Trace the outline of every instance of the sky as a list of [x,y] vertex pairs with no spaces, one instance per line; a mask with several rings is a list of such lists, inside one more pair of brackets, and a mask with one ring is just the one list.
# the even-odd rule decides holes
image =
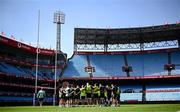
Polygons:
[[164,24],[168,22],[169,24],[179,22],[180,20],[180,0],[0,0],[0,31],[5,33],[6,37],[14,36],[16,40],[21,41],[25,43],[30,44],[35,46],[36,44],[38,32],[37,28],[38,24],[38,10],[40,10],[40,46],[43,48],[50,48],[55,49],[56,41],[56,26],[53,22],[53,15],[55,11],[61,11],[65,13],[65,24],[62,25],[61,36],[61,47],[63,52],[67,53],[70,58],[73,52],[74,28],[78,27],[81,28],[117,28],[140,27],[145,26],[160,25]]

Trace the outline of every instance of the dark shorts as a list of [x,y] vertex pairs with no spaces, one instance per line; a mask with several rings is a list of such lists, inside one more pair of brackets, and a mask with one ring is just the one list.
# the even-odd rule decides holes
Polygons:
[[113,98],[117,100],[118,100],[118,96],[120,95],[115,94]]
[[120,95],[118,95],[117,98],[118,101],[120,101]]
[[97,99],[98,97],[99,99],[99,95],[97,94],[93,94],[93,98]]
[[38,98],[38,101],[43,101],[45,99],[43,98]]
[[73,99],[74,97],[75,96],[71,95],[70,94],[69,99]]
[[87,93],[86,96],[88,98],[92,98],[91,93]]
[[100,93],[100,98],[105,98],[105,97],[104,93]]
[[75,95],[73,99],[80,99],[80,96],[79,95]]
[[85,96],[82,96],[79,98],[84,100],[85,98]]
[[109,95],[107,97],[108,100],[111,100],[111,97],[113,96]]
[[69,96],[65,96],[64,99],[65,101],[70,99],[70,97]]
[[65,99],[65,95],[61,95],[63,96],[59,97],[59,99]]

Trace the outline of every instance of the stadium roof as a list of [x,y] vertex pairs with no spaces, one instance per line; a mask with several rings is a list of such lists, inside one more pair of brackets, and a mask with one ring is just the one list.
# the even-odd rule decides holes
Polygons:
[[137,43],[141,43],[158,42],[163,41],[176,40],[180,39],[180,24],[165,24],[167,25],[152,26],[146,27],[128,28],[117,28],[109,29],[111,28],[106,29],[92,28],[75,28],[74,37],[74,44],[120,44]]

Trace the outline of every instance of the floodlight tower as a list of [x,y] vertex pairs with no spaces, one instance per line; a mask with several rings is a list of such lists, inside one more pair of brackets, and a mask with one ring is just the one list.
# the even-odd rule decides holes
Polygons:
[[57,24],[57,32],[56,37],[57,35],[56,40],[56,45],[55,60],[55,75],[54,88],[53,103],[54,107],[56,103],[56,88],[57,74],[57,63],[58,55],[56,54],[60,53],[61,49],[61,24],[64,24],[65,22],[65,14],[63,12],[59,11],[58,11],[54,13],[54,23]]
[[58,24],[57,25],[57,36],[56,40],[57,38],[56,45],[56,50],[59,51],[61,50],[61,45],[60,40],[61,42],[60,38],[61,40],[61,24],[64,24],[65,22],[65,14],[63,12],[59,11],[58,11],[54,13],[54,23]]

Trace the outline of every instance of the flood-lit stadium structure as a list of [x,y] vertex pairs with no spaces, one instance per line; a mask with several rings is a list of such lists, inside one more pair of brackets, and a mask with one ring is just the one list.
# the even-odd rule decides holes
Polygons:
[[[38,50],[34,47],[30,45],[8,38],[4,36],[0,36],[0,89],[0,103],[3,105],[9,104],[13,104],[17,105],[19,101],[19,105],[26,104],[32,104],[33,97],[35,85],[36,65],[36,56],[37,52],[39,53],[38,78],[38,82],[37,86],[39,90],[41,86],[45,87],[46,91],[47,91],[46,102],[52,102],[54,84],[54,80],[55,58],[55,50],[39,48]],[[56,77],[60,77],[61,72],[64,67],[66,63],[67,56],[65,53],[61,52],[59,54],[58,52],[57,69],[57,74],[60,74]]]
[[[57,77],[58,86],[59,85],[66,81],[73,84],[84,84],[88,82],[92,84],[95,83],[109,84],[113,83],[117,85],[121,88],[121,101],[124,102],[142,103],[148,102],[171,101],[176,102],[180,101],[180,28],[180,24],[167,24],[165,25],[151,26],[147,27],[127,28],[106,28],[102,29],[98,28],[75,28],[74,33],[74,52],[71,58],[67,59],[66,53],[61,52],[58,54]],[[1,35],[0,40],[0,99],[1,104],[12,104],[18,102],[32,104],[35,84],[34,85],[35,79],[36,53],[39,53],[38,89],[41,86],[47,87],[47,94],[46,102],[52,103],[54,80],[55,51],[48,49],[37,49],[34,47],[11,39]]]
[[108,28],[104,29],[92,28],[75,28],[74,35],[74,54],[69,60],[65,69],[62,76],[61,80],[72,81],[80,84],[88,81],[92,83],[97,82],[97,83],[108,84],[114,83],[121,87],[121,102],[134,102],[161,101],[180,101],[180,83],[179,85],[180,77],[180,46],[180,24],[172,24],[170,25],[163,25],[146,27],[128,28],[122,28],[112,29]]

